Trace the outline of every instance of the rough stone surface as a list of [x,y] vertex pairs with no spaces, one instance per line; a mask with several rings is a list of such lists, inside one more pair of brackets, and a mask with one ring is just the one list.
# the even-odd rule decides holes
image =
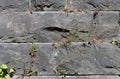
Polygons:
[[0,12],[5,11],[18,11],[20,12],[23,11],[21,12],[26,11],[28,10],[28,1],[26,0],[0,0]]
[[[60,39],[63,37],[60,35],[68,35],[70,31],[76,28],[77,30],[76,34],[77,34],[79,39],[77,40],[72,40],[75,41],[81,41],[80,39],[84,40],[88,40],[92,38],[93,38],[93,34],[94,30],[92,20],[93,22],[93,14],[92,12],[86,13],[69,13],[67,17],[67,14],[64,12],[44,12],[34,13],[31,15],[30,13],[24,12],[18,13],[20,12],[15,12],[7,13],[9,12],[4,12],[0,14],[0,42],[23,42],[31,42],[34,40],[37,42],[51,42],[51,41]],[[96,18],[96,26],[98,34],[98,38],[106,39],[110,39],[115,38],[119,39],[119,32],[120,30],[118,22],[119,20],[119,12],[114,12],[112,11],[108,12],[104,11],[99,13]],[[75,25],[78,24],[77,26]],[[74,38],[76,39],[75,36]]]
[[65,9],[64,8],[65,4],[65,0],[31,0],[33,8],[33,10],[38,11],[51,10],[57,11]]
[[113,12],[115,11],[110,12],[104,11],[106,12],[99,12],[97,16],[96,17],[96,25],[98,37],[100,39],[107,39],[105,38],[109,39],[114,38],[119,39],[120,38],[119,33],[120,35],[120,27],[119,23],[118,23],[120,19],[119,12]]
[[[24,79],[120,79],[118,76],[76,76],[78,77],[74,76],[67,76],[62,78],[61,76],[39,76],[35,77],[37,76],[34,76],[30,77],[24,77]],[[16,79],[16,77],[12,78],[10,79]],[[20,78],[19,77],[19,79],[20,79]]]
[[[120,44],[117,45],[109,43],[111,39],[120,39],[120,0],[0,0],[0,65],[4,63],[10,67],[16,67],[16,75],[11,79],[120,79]],[[36,56],[35,61],[35,65],[33,69],[38,71],[38,76],[30,76],[32,77],[23,76],[25,68],[30,68],[30,61],[29,50],[31,46],[30,42],[36,42],[37,48]],[[60,39],[64,37],[74,42],[64,45],[64,40],[62,40],[61,44],[46,43],[51,41]],[[88,41],[94,38],[94,32],[97,34],[96,39],[104,39],[108,42],[100,43],[91,42],[89,43],[82,41]],[[94,16],[95,8],[98,7],[100,11],[96,16]],[[62,72],[68,73],[66,77],[60,76]],[[63,12],[67,10],[68,8],[70,12]],[[26,11],[30,11],[32,10],[31,14]],[[21,76],[15,76],[19,74]],[[42,11],[44,12],[37,12]],[[28,2],[31,1],[31,5],[30,2]]]
[[117,76],[86,76],[76,77],[72,76],[74,77],[69,77],[69,76],[63,79],[119,79],[119,77]]
[[[49,43],[37,43],[37,49],[35,63],[35,69],[36,69],[41,72],[38,74],[43,74],[45,75],[50,74],[54,74],[53,69],[54,67],[55,69],[55,64],[58,64],[58,66],[56,69],[58,73],[62,71],[62,70],[66,70],[67,73],[73,74],[77,71],[80,74],[120,74],[119,70],[120,64],[119,66],[120,61],[118,60],[120,60],[119,55],[120,57],[120,49],[118,46],[110,44],[111,43],[104,43],[98,44],[100,43],[89,45],[87,43],[85,47],[83,44],[84,43],[72,43],[71,45],[67,46],[56,44],[56,47]],[[24,63],[22,62],[26,62],[25,64],[28,68],[30,66],[28,61],[30,60],[29,52],[30,44],[23,43],[17,44],[19,43],[1,43],[0,46],[0,64],[5,63],[7,63],[9,67],[11,67],[15,66],[20,69],[16,70],[16,74],[22,74],[23,72],[24,67]]]
[[120,0],[72,0],[73,3],[72,4],[74,9],[81,8],[83,9],[94,10],[95,7],[99,7],[101,11],[102,10],[120,10],[119,6],[120,8]]
[[[72,9],[81,9],[85,10],[85,9],[89,10],[93,10],[94,8],[98,6],[101,10],[120,10],[120,2],[119,0],[68,0],[69,1],[71,2],[71,5]],[[61,11],[61,10],[63,11],[68,2],[67,1],[67,0],[35,0],[31,0],[32,6],[33,11]],[[0,0],[0,12],[5,11],[3,10],[8,11],[27,11],[28,9],[28,0],[11,0],[13,1],[7,0]]]
[[[69,33],[65,31],[62,29],[71,30],[77,23],[80,24],[76,27],[81,28],[78,30],[83,31],[87,31],[91,30],[89,28],[91,27],[92,13],[83,13],[73,14],[75,13],[69,14],[67,17],[67,14],[63,12],[45,12],[35,13],[32,15],[28,13],[19,13],[15,12],[17,13],[1,13],[0,20],[0,34],[1,40],[0,42],[30,42],[34,39],[38,42],[50,42],[54,40],[59,39],[61,38],[61,34],[67,34]],[[87,36],[83,36],[86,35],[84,34],[89,35],[90,31],[88,34],[84,33],[81,33],[82,36],[88,38]],[[49,26],[51,30],[47,29]],[[60,28],[61,30],[58,29]]]
[[[120,8],[120,0],[69,0],[68,1],[70,1],[71,5],[71,8],[74,9],[81,9],[86,10],[84,9],[90,10],[94,10],[95,7],[99,7],[101,11],[102,10],[120,10],[119,6]],[[50,10],[54,11],[59,10],[64,10],[64,9],[68,2],[67,1],[67,0],[32,0],[33,8],[33,10],[38,11]]]

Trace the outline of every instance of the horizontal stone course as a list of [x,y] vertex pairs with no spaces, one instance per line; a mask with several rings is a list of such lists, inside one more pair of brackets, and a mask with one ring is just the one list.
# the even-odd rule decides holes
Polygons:
[[[63,78],[61,77],[63,76],[32,76],[30,77],[24,77],[24,79],[120,79],[119,76],[67,76]],[[12,78],[10,79],[16,79],[18,77],[16,76]]]
[[[80,43],[73,43],[67,46],[57,44],[54,46],[52,46],[52,43],[37,43],[37,49],[35,61],[35,65],[34,69],[36,70],[37,68],[39,76],[40,75],[44,75],[55,74],[54,72],[56,69],[58,74],[64,70],[69,74],[73,74],[76,72],[78,72],[78,74],[120,74],[119,68],[120,58],[120,50],[119,46],[113,45],[109,43],[97,43],[95,44],[93,43],[90,45],[86,43],[84,44],[87,46],[84,46],[82,42]],[[1,43],[0,46],[0,64],[7,63],[7,65],[10,67],[8,68],[16,66],[17,70],[16,69],[16,74],[23,74],[24,67],[24,63],[22,62],[26,62],[25,64],[28,69],[30,65],[29,64],[30,61],[29,50],[31,46],[31,44],[29,43]]]
[[119,6],[120,8],[120,0],[39,0],[41,1],[37,0],[32,0],[32,7],[34,11],[47,11],[45,10],[49,11],[47,10],[52,11],[61,11],[62,10],[63,11],[65,9],[66,5],[70,3],[71,4],[67,6],[71,6],[71,7],[74,11],[75,9],[90,10],[94,10],[95,7],[99,7],[101,11],[102,10],[120,10]]
[[74,10],[78,10],[83,9],[81,10],[86,10],[91,11],[89,10],[94,10],[95,7],[99,7],[101,11],[102,10],[120,10],[119,6],[120,7],[119,3],[120,5],[120,1],[118,0],[108,0],[110,1],[106,0],[67,0],[69,1],[65,0],[31,0],[31,4],[29,2],[29,0],[11,0],[13,1],[9,0],[0,0],[0,12],[5,11],[12,11],[16,12],[17,11],[22,12],[30,10],[29,4],[31,5],[33,12],[34,11],[64,11],[66,6],[70,3],[71,9]]
[[[91,11],[87,13],[83,12],[73,13],[68,13],[68,14],[64,12],[51,12],[47,11],[49,12],[35,12],[32,14],[31,14],[28,12],[4,12],[0,13],[0,42],[31,42],[35,40],[37,42],[50,42],[54,40],[57,40],[62,38],[61,36],[62,34],[66,36],[67,35],[68,35],[70,30],[77,28],[77,30],[76,34],[78,35],[79,39],[86,40],[92,39],[94,34],[93,35],[94,30],[93,25],[93,12],[91,12]],[[118,24],[119,18],[119,13],[117,10],[116,12],[112,11],[109,12],[105,11],[100,11],[96,18],[96,26],[98,34],[98,38],[103,39],[110,39],[114,38],[118,39],[119,37],[119,30],[120,32],[119,26],[119,22]],[[76,39],[72,41],[82,41],[80,40],[76,40]],[[76,25],[77,23],[77,27]]]

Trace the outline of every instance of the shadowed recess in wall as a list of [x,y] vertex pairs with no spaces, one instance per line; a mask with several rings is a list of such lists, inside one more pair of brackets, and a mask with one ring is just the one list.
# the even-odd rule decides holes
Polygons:
[[69,30],[63,28],[55,27],[46,27],[42,29],[48,31],[52,31],[65,32],[69,32]]

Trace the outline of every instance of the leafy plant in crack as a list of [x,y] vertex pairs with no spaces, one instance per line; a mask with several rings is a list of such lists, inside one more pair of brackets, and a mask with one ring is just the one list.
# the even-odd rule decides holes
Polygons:
[[84,41],[84,40],[80,38],[78,34],[79,30],[78,27],[78,23],[70,30],[69,31],[67,35],[62,34],[62,36],[61,34],[62,38],[56,41],[57,40],[53,41],[53,45],[54,47],[55,43],[58,43],[66,46],[67,45],[71,43],[72,42],[81,40]]
[[[19,62],[23,63],[24,67],[24,71],[22,75],[21,73],[22,76],[22,79],[25,77],[23,76],[31,76],[35,75],[36,76],[38,72],[37,69],[34,69],[35,59],[37,50],[36,52],[36,44],[34,43],[33,42],[29,50],[29,55],[31,59],[29,60],[31,61],[26,61],[22,59],[18,58],[13,58],[14,60]],[[29,68],[28,66],[29,63]]]
[[29,51],[29,54],[31,58],[30,63],[30,67],[27,69],[25,69],[25,74],[29,76],[36,75],[37,75],[37,71],[35,71],[33,70],[35,61],[36,53],[36,44],[34,43],[32,43],[32,45]]
[[11,68],[8,73],[8,66],[6,64],[2,64],[0,67],[0,79],[10,79],[10,77],[12,77],[15,72],[15,68]]
[[61,70],[60,73],[61,76],[63,76],[62,79],[66,77],[67,71],[65,70]]
[[117,42],[117,40],[113,39],[111,41],[112,44],[116,44]]
[[75,70],[74,75],[79,75],[79,73],[80,72],[76,71]]

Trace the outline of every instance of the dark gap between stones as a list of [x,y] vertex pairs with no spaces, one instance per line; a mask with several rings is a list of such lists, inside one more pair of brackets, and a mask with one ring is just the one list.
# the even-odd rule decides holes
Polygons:
[[42,29],[48,31],[52,31],[65,32],[69,32],[71,31],[63,28],[55,27],[46,27]]

